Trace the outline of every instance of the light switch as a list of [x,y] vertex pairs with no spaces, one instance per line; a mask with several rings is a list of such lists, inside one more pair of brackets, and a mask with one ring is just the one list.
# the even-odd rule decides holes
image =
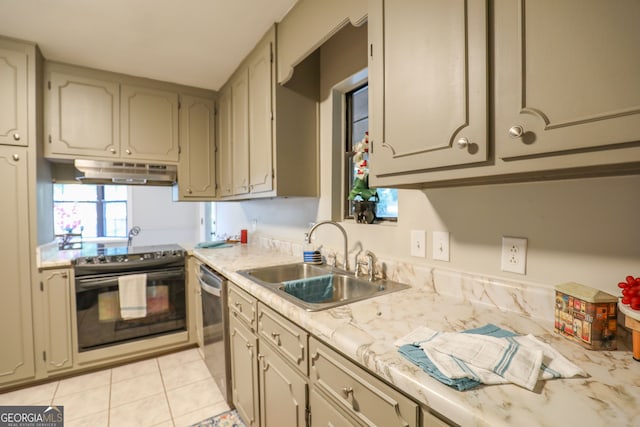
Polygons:
[[450,233],[443,231],[434,231],[432,240],[433,242],[432,254],[434,260],[437,260],[449,262],[450,260]]
[[411,230],[411,245],[410,252],[411,256],[418,257],[426,257],[426,230]]

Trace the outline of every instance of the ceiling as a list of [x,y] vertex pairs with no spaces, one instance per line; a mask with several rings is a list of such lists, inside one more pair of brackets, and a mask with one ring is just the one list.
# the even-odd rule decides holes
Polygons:
[[203,88],[218,90],[270,26],[284,17],[297,0],[0,0],[0,15],[2,19],[0,35],[36,42],[46,59]]

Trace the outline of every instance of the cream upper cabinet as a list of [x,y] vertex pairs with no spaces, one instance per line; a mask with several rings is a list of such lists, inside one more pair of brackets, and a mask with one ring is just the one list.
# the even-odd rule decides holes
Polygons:
[[40,321],[42,322],[42,353],[47,372],[53,372],[73,367],[72,333],[73,335],[71,299],[73,290],[71,280],[72,274],[70,270],[62,269],[60,270],[45,270],[40,273],[40,296],[42,303],[42,308]]
[[9,145],[21,145],[26,146],[28,142],[27,127],[27,76],[28,72],[27,63],[27,54],[23,51],[19,51],[6,48],[0,42],[0,144]]
[[6,249],[0,259],[0,270],[3,276],[0,288],[0,335],[2,339],[2,351],[0,351],[0,385],[30,378],[35,375],[31,292],[29,219],[28,154],[27,148],[0,145],[0,181],[3,185],[2,193],[5,206],[0,211],[0,240]]
[[543,0],[530,2],[499,0],[495,6],[495,73],[496,152],[499,159],[555,153],[560,154],[578,150],[599,150],[612,146],[617,146],[640,141],[640,56],[637,49],[640,44],[640,2],[633,0],[621,0],[614,3],[591,0],[569,0],[563,1]]
[[232,191],[233,195],[242,195],[249,192],[249,135],[248,98],[249,94],[248,79],[248,71],[243,69],[231,80],[231,131],[232,153],[232,179],[233,187]]
[[370,138],[373,142],[370,164],[373,185],[377,177],[485,161],[488,155],[487,70],[487,40],[488,30],[486,1],[453,0],[394,1],[370,0],[368,27],[370,47],[369,71],[370,95]]
[[233,193],[233,179],[232,172],[233,168],[232,139],[232,120],[231,85],[227,85],[220,90],[217,102],[217,163],[218,178],[217,189],[217,197],[231,196]]
[[181,151],[178,169],[178,191],[180,200],[212,200],[215,196],[215,147],[214,143],[215,135],[215,123],[214,100],[186,95],[182,95],[179,116]]
[[138,86],[122,85],[121,94],[121,156],[137,159],[178,162],[179,151],[178,132],[178,94],[174,92]]
[[273,109],[272,102],[273,98],[272,85],[274,77],[273,56],[273,45],[276,39],[271,37],[263,40],[261,44],[256,47],[255,52],[251,57],[248,67],[249,95],[248,103],[249,117],[249,186],[252,193],[271,191],[273,187],[272,173],[273,165],[272,143],[273,139],[272,119]]
[[73,154],[81,157],[118,158],[120,149],[119,114],[120,103],[119,86],[117,82],[70,74],[63,72],[51,71],[48,75],[47,88],[45,92],[46,102],[45,127],[48,133],[44,147],[46,156],[55,157]]
[[[276,26],[272,26],[238,68],[222,90],[218,103],[220,127],[218,148],[224,151],[225,144],[230,143],[232,148],[230,160],[223,151],[220,155],[220,183],[218,196],[223,199],[235,200],[252,198],[286,196],[314,197],[318,195],[318,128],[317,124],[318,110],[317,100],[275,83],[276,65]],[[225,183],[227,173],[232,176],[232,191]],[[230,131],[224,129],[227,124]]]
[[171,85],[111,73],[68,65],[48,62],[45,66],[45,157],[63,159],[87,158],[175,163],[179,160],[178,91]]

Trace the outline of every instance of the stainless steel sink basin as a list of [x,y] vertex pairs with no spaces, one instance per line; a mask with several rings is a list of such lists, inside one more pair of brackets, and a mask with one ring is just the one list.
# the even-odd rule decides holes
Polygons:
[[319,266],[300,263],[292,264],[239,271],[239,273],[300,307],[308,311],[318,311],[370,298],[408,288],[408,285],[388,280],[376,280],[370,281],[356,277],[352,274],[344,271],[326,266]]

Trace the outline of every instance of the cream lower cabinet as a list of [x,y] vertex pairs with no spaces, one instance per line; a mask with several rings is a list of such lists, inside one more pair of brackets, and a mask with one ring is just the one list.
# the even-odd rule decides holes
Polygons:
[[[311,337],[309,348],[310,354],[310,379],[312,389],[316,391],[317,397],[324,396],[325,403],[336,406],[341,409],[336,414],[345,413],[357,420],[362,425],[415,427],[420,425],[420,406],[400,393],[375,378],[336,352],[315,339]],[[311,406],[312,425],[324,425],[313,423],[315,409]]]
[[72,307],[71,300],[73,295],[72,276],[72,271],[68,269],[42,270],[39,275],[39,288],[35,292],[34,300],[40,300],[40,312],[35,317],[37,321],[36,329],[40,330],[36,354],[42,357],[46,372],[50,373],[65,370],[73,367],[73,348]]
[[364,426],[440,427],[448,425],[430,412],[429,408],[420,405],[375,377],[324,344],[298,326],[235,285],[230,282],[229,301],[233,401],[238,411],[247,425],[266,427],[294,426],[339,427]]
[[4,245],[3,254],[0,258],[0,270],[3,275],[0,288],[0,335],[2,339],[2,351],[0,351],[0,385],[32,378],[35,374],[32,313],[30,259],[29,202],[28,148],[22,147],[0,145],[0,179],[4,206],[0,211],[0,241]]

